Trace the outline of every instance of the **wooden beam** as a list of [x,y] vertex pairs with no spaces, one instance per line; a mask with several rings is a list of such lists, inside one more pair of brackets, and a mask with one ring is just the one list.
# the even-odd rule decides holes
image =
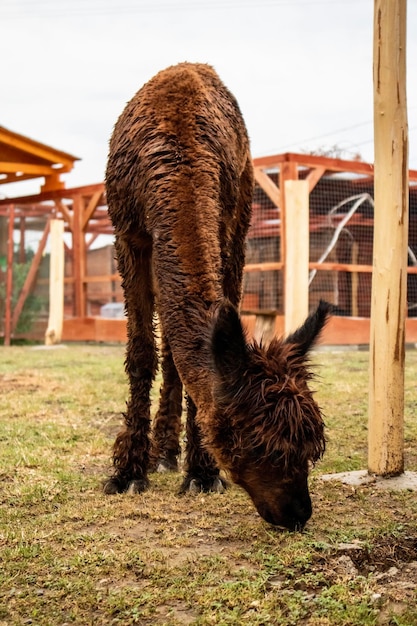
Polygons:
[[[350,272],[372,273],[372,265],[356,264],[351,264],[336,262],[325,262],[321,263],[315,262],[309,262],[309,269],[313,269],[325,271]],[[411,266],[409,269],[412,270]]]
[[83,230],[85,230],[89,220],[94,213],[97,208],[102,197],[102,191],[96,191],[90,199],[87,206],[84,210],[82,227],[83,225]]
[[52,175],[57,173],[57,169],[50,166],[25,163],[7,162],[0,162],[0,171],[3,173],[12,173],[16,174],[20,172],[27,174],[34,175],[38,175],[39,177]]
[[87,284],[91,283],[95,283],[117,281],[121,281],[121,277],[119,273],[115,273],[113,274],[99,275],[95,275],[85,276],[83,280],[83,282]]
[[65,184],[60,179],[60,175],[56,172],[45,177],[45,181],[40,190],[44,192],[48,191],[57,190],[65,188]]
[[[42,192],[42,193],[29,196],[22,196],[17,198],[13,198],[13,202],[16,204],[32,204],[38,202],[42,202],[46,200],[54,200],[57,198],[73,198],[79,195],[85,195],[94,193],[100,189],[104,192],[104,183],[97,183],[81,187],[66,189],[60,189]],[[10,199],[6,202],[4,199],[0,199],[0,206],[6,204],[10,204]]]
[[404,470],[404,375],[407,274],[408,206],[409,189],[408,176],[408,144],[406,86],[406,0],[374,0],[374,63],[373,67],[374,97],[375,189],[374,239],[371,314],[368,449],[368,471],[372,474],[387,476],[401,474]]
[[108,319],[96,317],[82,317],[84,318],[68,319],[64,320],[63,337],[64,341],[110,341],[127,342],[127,323],[126,319]]
[[92,234],[90,233],[91,235],[88,240],[88,242],[86,239],[86,246],[87,250],[89,250],[91,246],[100,234],[103,234],[99,232],[96,232]]
[[254,173],[255,179],[258,184],[263,190],[275,206],[279,208],[280,204],[280,191],[278,187],[271,178],[270,176],[263,171],[263,169],[256,167],[254,169]]
[[12,145],[14,150],[17,150],[26,154],[30,154],[32,158],[35,156],[46,161],[62,165],[62,171],[70,171],[73,167],[74,161],[80,160],[76,157],[60,150],[57,150],[49,146],[9,130],[0,126],[0,141],[7,145]]
[[73,217],[70,211],[63,201],[59,199],[54,200],[56,208],[61,212],[70,229],[71,230],[72,230],[73,224]]
[[289,153],[283,153],[283,154],[254,158],[253,162],[255,167],[270,168],[274,168],[281,169],[283,163],[294,163],[304,167],[324,167],[329,170],[335,171],[346,172],[345,171],[373,175],[373,165],[360,161],[353,161],[307,154]]
[[310,171],[306,178],[308,182],[309,186],[309,191],[311,194],[311,192],[315,187],[326,171],[326,169],[324,166],[320,166],[315,168]]
[[258,263],[246,264],[244,267],[244,272],[270,271],[280,270],[284,267],[284,263],[280,261],[278,262],[268,262]]

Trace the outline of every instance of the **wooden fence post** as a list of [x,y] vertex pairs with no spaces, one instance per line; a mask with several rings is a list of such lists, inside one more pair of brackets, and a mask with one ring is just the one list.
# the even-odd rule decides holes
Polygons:
[[12,324],[12,309],[13,287],[13,265],[14,245],[14,241],[13,237],[14,233],[14,217],[15,213],[14,209],[14,205],[9,205],[7,245],[6,272],[6,288],[5,307],[4,330],[4,346],[10,346],[11,342]]
[[374,131],[375,153],[375,204],[370,346],[369,419],[368,472],[382,476],[397,475],[404,471],[403,435],[405,332],[407,275],[408,212],[408,148],[406,94],[406,0],[374,0]]
[[45,336],[45,345],[51,345],[60,343],[62,336],[64,309],[64,242],[63,238],[64,228],[64,224],[63,220],[52,219],[50,223],[50,265],[49,288],[49,314],[48,325]]
[[285,180],[285,263],[284,267],[285,301],[284,305],[285,321],[285,334],[292,332],[305,321],[309,308],[309,288],[308,283],[309,261],[309,185],[307,180]]
[[86,309],[86,285],[85,281],[86,267],[86,252],[84,222],[84,201],[82,195],[75,195],[73,199],[72,241],[73,261],[74,291],[75,311],[75,317],[85,317],[87,312]]

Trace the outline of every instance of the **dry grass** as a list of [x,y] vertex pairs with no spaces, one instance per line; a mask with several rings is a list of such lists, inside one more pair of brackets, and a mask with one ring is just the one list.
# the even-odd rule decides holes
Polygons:
[[[304,534],[279,532],[260,520],[247,496],[234,486],[224,495],[177,497],[180,475],[153,475],[151,490],[139,496],[104,496],[100,491],[101,480],[109,471],[110,448],[127,396],[122,347],[76,345],[47,351],[30,347],[1,348],[0,377],[2,400],[0,409],[1,475],[0,545],[2,566],[0,572],[0,625],[139,625],[230,624],[303,626],[395,624],[405,626],[417,625],[417,493],[380,491],[371,486],[356,488],[320,481],[320,473],[366,468],[367,352],[319,352],[315,356],[319,378],[316,382],[317,396],[326,416],[328,447],[325,457],[313,472],[311,484],[314,512]],[[405,456],[407,469],[417,471],[417,351],[407,352]]]

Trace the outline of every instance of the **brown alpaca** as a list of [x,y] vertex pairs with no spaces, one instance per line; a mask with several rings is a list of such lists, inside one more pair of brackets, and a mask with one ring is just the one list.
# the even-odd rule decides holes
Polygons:
[[186,470],[181,491],[223,491],[226,485],[219,475],[219,467],[248,492],[261,516],[270,523],[301,529],[312,514],[307,482],[309,462],[315,462],[324,452],[323,420],[307,384],[310,376],[306,366],[306,355],[326,321],[329,309],[323,302],[298,331],[285,341],[274,340],[268,347],[247,344],[238,313],[241,291],[245,241],[250,219],[253,184],[253,172],[246,129],[237,103],[210,66],[198,64],[183,63],[160,72],[141,89],[127,105],[115,127],[111,141],[106,177],[108,208],[115,230],[118,265],[122,278],[128,322],[128,340],[125,363],[130,385],[124,429],[117,437],[113,450],[114,474],[105,484],[105,493],[144,491],[147,487],[151,462],[150,391],[157,367],[154,312],[158,314],[162,338],[162,385],[159,410],[154,423],[153,451],[162,467],[177,468],[183,385],[187,395],[187,421]]

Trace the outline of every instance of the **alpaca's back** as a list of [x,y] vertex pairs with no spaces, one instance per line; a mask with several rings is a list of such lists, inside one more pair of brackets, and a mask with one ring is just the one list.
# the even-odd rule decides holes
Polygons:
[[184,63],[163,70],[152,79],[131,99],[116,124],[111,141],[106,177],[107,193],[110,213],[117,231],[125,229],[127,224],[151,234],[153,229],[174,218],[178,220],[178,237],[188,236],[181,228],[193,224],[193,231],[200,227],[199,218],[214,221],[203,226],[205,233],[209,233],[219,220],[243,219],[247,223],[250,215],[234,215],[240,192],[241,176],[250,158],[247,132],[236,100],[209,65]]

